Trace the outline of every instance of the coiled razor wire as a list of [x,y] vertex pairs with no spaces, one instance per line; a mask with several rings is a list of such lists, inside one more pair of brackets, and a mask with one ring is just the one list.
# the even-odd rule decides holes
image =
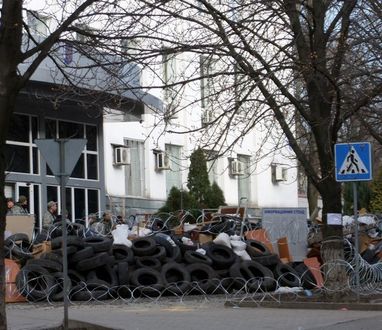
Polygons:
[[[114,286],[110,286],[103,284],[81,282],[71,287],[68,293],[68,297],[71,304],[75,304],[93,301],[104,302],[105,300],[109,304],[114,302],[137,303],[144,301],[159,302],[165,298],[175,300],[182,303],[187,301],[187,299],[208,301],[218,296],[220,300],[241,302],[248,299],[259,302],[269,299],[274,301],[281,302],[282,298],[280,279],[270,278],[254,278],[247,280],[240,278],[227,277],[222,279],[212,279],[188,282],[186,290],[183,282],[172,283],[160,290],[151,286],[143,286],[133,287],[128,285]],[[38,276],[34,277],[29,277],[22,287],[15,288],[13,294],[14,296],[22,294],[29,302],[46,301],[50,304],[57,303],[57,294],[62,292],[63,278],[56,280],[55,284],[50,286],[48,282],[51,280],[45,276]],[[289,288],[292,297],[297,298],[299,295],[304,294],[304,290],[301,286],[294,288]],[[274,284],[275,291],[267,291],[262,287],[262,283],[271,280]],[[283,274],[286,276],[297,276],[294,274]],[[301,283],[300,277],[298,282]]]
[[[287,297],[291,301],[306,296],[306,292],[303,288],[303,281],[307,282],[306,273],[310,271],[307,269],[298,279],[299,286],[294,288],[286,288],[282,286],[280,278],[263,278],[263,281],[269,280],[274,282],[274,289],[267,291],[262,286],[262,281],[257,278],[249,279],[227,277],[219,279],[189,282],[186,290],[183,282],[172,283],[160,291],[157,287],[145,286],[133,287],[129,285],[111,286],[101,283],[94,283],[80,282],[71,284],[68,293],[68,299],[71,304],[75,304],[92,301],[112,303],[138,303],[142,301],[157,303],[165,299],[169,299],[185,303],[188,299],[208,302],[215,298],[222,300],[239,303],[245,300],[260,303],[267,300],[280,303]],[[347,293],[356,291],[365,296],[382,292],[382,262],[371,264],[364,260],[360,254],[356,252],[350,240],[343,240],[345,254],[345,258],[330,261],[322,265],[317,271],[321,272],[324,282],[322,286],[318,286],[314,281],[309,282],[310,291],[318,294],[327,292],[332,293],[338,292]],[[47,275],[42,276],[37,274],[24,281],[22,286],[13,286],[10,292],[14,298],[22,294],[29,302],[46,301],[50,304],[63,300],[63,278],[54,278]],[[224,224],[224,229],[231,229],[236,231],[242,224],[240,217],[225,215],[218,215],[213,218],[216,222],[204,227],[199,233],[215,234],[221,231]],[[168,214],[164,222],[164,228],[156,231],[174,230],[182,226],[195,218],[190,212],[185,212],[180,219],[174,214]],[[327,280],[334,274],[339,272],[346,274],[346,279],[333,288]],[[150,229],[150,225],[159,217],[153,216],[145,226]],[[356,280],[356,268],[357,262],[359,271],[359,287]],[[199,217],[194,222],[198,225],[203,224],[203,218]],[[84,231],[80,227],[77,236],[84,236]],[[329,241],[324,241],[320,250],[325,250],[325,245]],[[245,223],[245,231],[251,229],[249,224]],[[286,273],[282,276],[297,276],[292,273]],[[293,232],[293,228],[289,227],[287,230]],[[57,226],[51,230],[59,230]]]

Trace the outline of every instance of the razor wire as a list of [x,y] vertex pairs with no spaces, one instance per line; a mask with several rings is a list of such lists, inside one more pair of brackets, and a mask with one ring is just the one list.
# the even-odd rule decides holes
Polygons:
[[[268,300],[281,303],[285,298],[295,300],[306,296],[306,291],[302,285],[304,276],[310,270],[307,270],[297,278],[300,284],[298,287],[286,289],[282,286],[280,278],[263,278],[263,282],[268,279],[274,283],[273,290],[265,290],[261,285],[262,281],[257,278],[246,280],[242,278],[227,277],[201,281],[193,281],[188,283],[187,289],[183,289],[183,282],[172,283],[163,289],[149,286],[134,286],[129,285],[111,286],[106,284],[82,282],[72,283],[68,293],[68,297],[71,304],[75,304],[93,301],[111,303],[115,302],[136,303],[143,301],[150,301],[157,304],[164,299],[171,299],[183,303],[190,299],[195,299],[206,301],[216,298],[232,302],[251,301],[258,303]],[[382,262],[371,264],[364,260],[360,254],[356,252],[350,240],[344,239],[345,259],[333,260],[322,265],[317,271],[321,273],[324,280],[323,286],[319,286],[313,281],[308,284],[312,287],[309,291],[317,293],[333,293],[337,292],[346,293],[358,291],[364,296],[382,292]],[[62,299],[63,289],[63,278],[56,278],[52,286],[52,281],[48,275],[42,276],[35,275],[24,281],[24,285],[18,288],[13,288],[13,295],[23,295],[30,302],[43,301],[54,304]],[[180,214],[165,214],[161,217],[153,216],[146,222],[145,226],[154,232],[165,232],[169,229],[173,230],[185,225],[192,219],[195,224],[199,223],[200,217],[196,218],[190,211]],[[243,222],[240,217],[228,215],[217,214],[212,218],[216,221],[206,228],[202,227],[199,233],[216,234],[227,228],[232,229],[236,228]],[[334,289],[325,281],[333,273],[343,271],[346,275],[346,280]],[[80,237],[85,237],[84,227],[68,224],[67,228]],[[62,229],[59,224],[52,227],[48,236],[54,236]],[[355,273],[357,261],[359,266],[360,287],[356,286]],[[155,231],[152,230],[153,224],[158,218],[163,222],[163,226]],[[9,250],[17,249],[17,242],[11,242]],[[283,276],[296,277],[294,273],[288,274],[286,272]],[[287,229],[293,232],[293,225]],[[26,251],[27,256],[32,257],[30,253]],[[221,227],[227,223],[228,227]],[[327,243],[323,242],[323,246]]]

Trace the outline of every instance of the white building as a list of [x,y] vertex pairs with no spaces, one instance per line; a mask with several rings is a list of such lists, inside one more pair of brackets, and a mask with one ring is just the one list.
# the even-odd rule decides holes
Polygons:
[[[10,162],[6,180],[5,192],[7,196],[27,195],[30,201],[30,211],[37,215],[38,226],[48,200],[61,200],[57,182],[50,172],[34,143],[34,138],[52,138],[71,137],[88,138],[88,143],[67,185],[67,208],[72,220],[81,218],[92,212],[99,212],[108,208],[126,216],[132,213],[152,213],[163,205],[172,186],[186,189],[190,153],[199,145],[211,153],[218,151],[211,144],[218,135],[208,128],[201,130],[206,124],[217,117],[224,107],[217,108],[211,100],[213,82],[206,78],[180,87],[176,85],[180,76],[196,74],[206,75],[212,67],[205,60],[193,57],[186,53],[165,57],[154,67],[142,71],[138,64],[130,63],[119,67],[120,79],[115,79],[103,69],[78,70],[77,66],[85,66],[93,63],[85,56],[81,56],[69,45],[62,44],[54,53],[62,65],[63,71],[57,69],[51,59],[46,59],[33,76],[28,88],[21,93],[8,141]],[[265,207],[298,207],[297,180],[297,168],[295,162],[290,158],[291,152],[287,147],[276,151],[274,141],[266,139],[270,132],[265,124],[259,123],[250,133],[240,139],[228,153],[209,163],[211,181],[216,181],[223,191],[228,205],[239,205],[241,197],[245,197],[247,206],[255,211]],[[50,21],[48,16],[38,16],[42,1],[31,1],[31,8],[37,11],[26,19],[38,39],[47,35]],[[82,77],[77,89],[88,93],[68,93],[62,88],[66,83],[63,73],[73,77]],[[230,144],[241,134],[240,127],[246,124],[246,118],[239,119],[236,131],[229,132],[224,143]],[[149,86],[163,83],[175,85],[164,89],[154,89]],[[104,55],[103,61],[115,61],[115,55]],[[20,129],[26,129],[25,138],[15,135]],[[111,101],[114,95],[123,100],[122,105]],[[195,133],[175,134],[186,129],[195,129]],[[27,68],[28,62],[20,66],[21,72]],[[126,85],[135,88],[133,92],[125,89]],[[224,129],[224,120],[216,127]],[[218,141],[216,148],[223,143]]]

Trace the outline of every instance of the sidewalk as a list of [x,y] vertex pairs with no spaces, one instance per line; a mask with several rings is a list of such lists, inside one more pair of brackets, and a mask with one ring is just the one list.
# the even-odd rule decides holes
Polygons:
[[[306,329],[335,329],[337,325],[346,322],[348,329],[359,329],[360,322],[368,328],[378,329],[382,321],[381,311],[350,311],[345,309],[337,310],[310,310],[288,309],[256,308],[226,307],[224,301],[218,302],[204,301],[185,302],[162,302],[136,303],[132,304],[115,302],[111,304],[89,303],[69,307],[69,320],[77,320],[97,325],[101,327],[93,327],[89,329],[106,329],[147,330],[166,330],[171,329],[194,330],[199,329],[218,330],[265,329],[269,330]],[[11,304],[7,304],[8,330],[17,330],[58,329],[63,319],[63,307],[50,306],[46,304]],[[82,326],[75,329],[87,329]]]

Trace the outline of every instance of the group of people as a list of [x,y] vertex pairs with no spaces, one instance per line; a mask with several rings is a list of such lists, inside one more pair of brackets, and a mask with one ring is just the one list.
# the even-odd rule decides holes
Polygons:
[[26,196],[20,195],[17,203],[14,202],[13,198],[8,198],[6,199],[7,207],[7,215],[16,215],[29,214],[28,205],[28,201]]
[[[28,200],[26,196],[20,195],[17,203],[15,203],[13,198],[6,198],[7,207],[7,211],[6,216],[18,215],[25,215],[29,214],[28,205]],[[57,219],[57,203],[53,201],[49,201],[47,205],[47,209],[43,216],[42,228],[47,230]]]
[[[111,212],[107,211],[103,213],[102,218],[98,218],[94,215],[89,215],[88,222],[88,228],[87,232],[91,235],[96,234],[106,235],[110,235],[113,229],[115,229],[116,225],[124,223],[124,222],[121,216],[117,217],[116,221],[113,221]],[[13,198],[6,198],[7,206],[7,215],[24,215],[29,214],[27,197],[20,195],[17,203],[14,202]],[[49,201],[47,205],[47,209],[43,216],[42,221],[42,230],[48,231],[51,226],[52,225],[59,220],[59,216],[57,214],[58,209],[57,202],[53,201]]]

